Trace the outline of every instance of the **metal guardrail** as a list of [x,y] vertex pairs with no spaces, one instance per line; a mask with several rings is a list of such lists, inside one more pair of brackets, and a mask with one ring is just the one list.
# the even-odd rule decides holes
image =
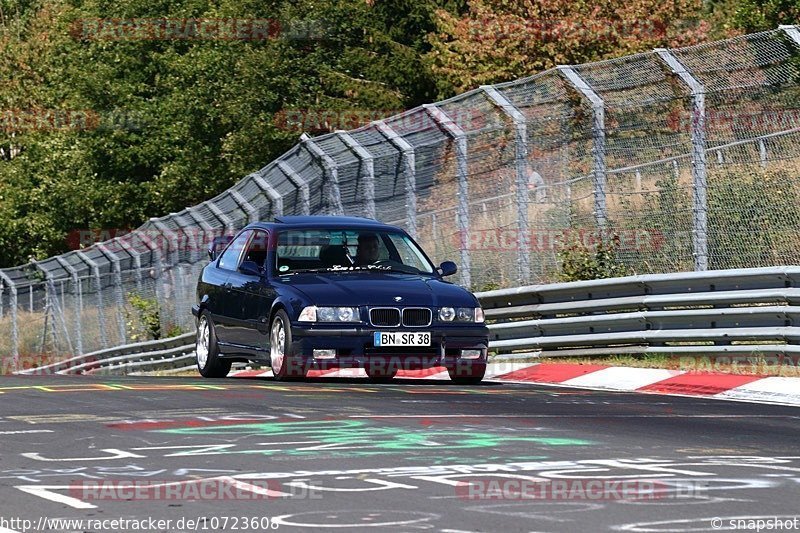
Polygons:
[[[557,356],[662,353],[685,354],[800,354],[800,267],[783,267],[727,270],[623,277],[600,280],[530,286],[477,293],[485,312],[490,332],[490,349],[502,355],[516,353],[541,356]],[[177,337],[128,345],[92,353],[20,373],[99,374],[113,375],[155,371],[176,372],[193,368],[195,333],[188,333]]]
[[491,349],[499,353],[528,350],[542,356],[565,355],[592,355],[633,353],[800,353],[800,267],[786,267],[739,269],[658,275],[647,275],[578,282],[537,285],[478,293],[489,324]]
[[73,357],[59,362],[18,372],[23,375],[42,374],[90,374],[121,375],[133,372],[160,371],[190,366],[194,359],[195,341],[195,333],[191,332],[174,337],[126,345]]

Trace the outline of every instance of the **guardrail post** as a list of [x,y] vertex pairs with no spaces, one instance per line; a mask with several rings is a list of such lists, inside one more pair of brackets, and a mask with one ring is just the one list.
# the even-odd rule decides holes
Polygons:
[[705,91],[703,84],[693,76],[677,58],[667,49],[660,48],[654,50],[657,55],[690,89],[692,100],[691,140],[692,144],[693,207],[694,217],[693,245],[695,260],[695,270],[704,271],[708,269],[708,238],[707,209],[706,128]]
[[283,213],[283,198],[273,186],[268,182],[266,178],[259,173],[252,173],[247,178],[251,178],[254,182],[267,196],[270,200],[272,208],[273,216],[281,216]]
[[374,157],[347,132],[342,130],[336,130],[336,134],[347,147],[354,153],[361,163],[361,177],[364,185],[363,189],[364,211],[366,217],[372,219],[376,219],[375,202],[374,163]]
[[607,223],[606,186],[606,145],[605,124],[604,101],[571,66],[560,65],[556,67],[577,91],[590,102],[593,112],[592,134],[593,138],[593,156],[594,160],[593,169],[594,206],[596,223],[602,235]]
[[75,317],[74,324],[76,335],[76,341],[75,346],[77,351],[77,355],[83,355],[82,324],[82,312],[83,308],[82,297],[82,288],[77,269],[72,266],[63,256],[55,256],[56,261],[70,274],[72,285],[75,292],[73,301]]
[[338,167],[335,161],[322,148],[317,145],[307,133],[303,133],[300,138],[301,141],[314,158],[318,160],[323,167],[326,178],[324,181],[327,189],[328,205],[333,215],[340,215],[344,214],[338,178]]
[[308,182],[303,178],[286,162],[281,160],[277,162],[279,168],[299,191],[301,200],[301,215],[310,215],[310,195]]
[[19,370],[19,344],[18,321],[18,295],[16,285],[7,274],[0,270],[0,277],[3,281],[5,286],[9,288],[11,299],[10,308],[12,327],[11,336],[12,344],[11,348],[12,364],[15,371]]
[[480,87],[487,97],[507,116],[513,121],[516,133],[515,150],[517,222],[518,264],[518,280],[521,285],[527,284],[530,279],[530,254],[528,210],[528,166],[527,157],[528,153],[527,144],[527,125],[525,115],[511,103],[505,96],[492,86],[485,85]]
[[380,120],[372,123],[376,128],[401,154],[404,179],[404,185],[407,226],[407,231],[412,238],[416,239],[418,234],[417,215],[416,174],[416,170],[415,151],[414,147],[401,136],[384,121]]
[[121,273],[120,258],[103,244],[98,243],[96,246],[112,263],[113,272],[117,305],[116,313],[117,317],[119,338],[121,339],[123,344],[127,343],[127,335],[124,314],[124,296]]
[[76,251],[75,253],[93,272],[93,277],[95,281],[95,287],[97,295],[97,314],[102,348],[108,348],[108,340],[106,331],[106,327],[104,315],[104,309],[102,295],[102,283],[98,264],[81,251]]
[[456,148],[457,159],[458,201],[458,206],[457,210],[460,242],[461,262],[461,282],[466,287],[471,287],[471,263],[468,245],[468,239],[470,227],[469,221],[468,190],[468,157],[467,140],[465,132],[443,111],[434,104],[427,104],[422,106],[441,129],[453,138]]

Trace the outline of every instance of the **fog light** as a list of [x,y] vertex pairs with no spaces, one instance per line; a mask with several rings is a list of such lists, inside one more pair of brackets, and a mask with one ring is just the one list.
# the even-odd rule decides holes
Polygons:
[[461,351],[461,359],[479,359],[482,354],[482,350],[478,349],[466,349]]
[[332,359],[336,357],[336,351],[333,349],[313,349],[313,357],[316,359]]

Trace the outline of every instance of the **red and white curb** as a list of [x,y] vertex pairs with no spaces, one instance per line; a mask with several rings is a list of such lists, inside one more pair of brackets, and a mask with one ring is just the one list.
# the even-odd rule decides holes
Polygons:
[[[485,379],[491,381],[552,385],[601,390],[663,394],[800,406],[800,378],[786,377],[767,377],[761,376],[661,369],[551,363],[515,363],[500,362],[488,364]],[[428,369],[398,372],[397,378],[437,380],[450,380],[447,372],[442,366]],[[367,378],[363,369],[310,370],[307,377],[326,377]],[[231,372],[230,377],[272,377],[271,370],[244,370]]]

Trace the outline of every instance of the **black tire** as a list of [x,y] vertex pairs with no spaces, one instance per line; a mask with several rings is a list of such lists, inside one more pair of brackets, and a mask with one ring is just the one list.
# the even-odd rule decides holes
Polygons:
[[[204,310],[197,321],[196,350],[196,362],[199,373],[206,378],[223,378],[227,376],[231,369],[232,361],[219,357],[219,351],[213,322]],[[205,358],[202,357],[202,351],[201,343],[205,343]]]
[[[289,318],[287,314],[283,309],[279,309],[274,316],[270,325],[270,363],[275,380],[280,381],[294,381],[304,379],[306,374],[306,367],[305,363],[301,358],[293,356],[291,352],[292,340],[291,327]],[[279,363],[277,348],[281,345],[282,353],[282,357]],[[280,335],[277,328],[281,328],[283,340],[280,342]]]
[[455,384],[464,385],[474,385],[480,383],[484,377],[486,369],[486,363],[468,364],[460,362],[454,367],[448,367],[448,372],[451,379]]

